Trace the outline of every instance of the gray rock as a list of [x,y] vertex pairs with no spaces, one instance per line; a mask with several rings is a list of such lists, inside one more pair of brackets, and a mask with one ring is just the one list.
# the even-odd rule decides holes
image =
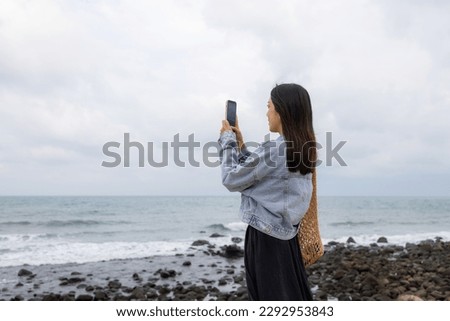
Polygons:
[[95,291],[94,295],[95,295],[94,299],[98,301],[102,301],[109,300],[109,299],[108,295],[105,292],[98,290],[96,291]]
[[242,238],[238,237],[233,237],[231,240],[232,242],[237,244],[242,242],[243,240]]
[[116,290],[121,288],[122,284],[117,280],[113,280],[108,283],[108,287],[111,289]]
[[334,279],[339,280],[343,278],[347,273],[345,270],[339,269],[334,273],[333,277]]
[[224,237],[224,235],[216,233],[212,233],[214,234],[210,235],[210,238],[213,238]]
[[134,273],[132,276],[133,280],[137,282],[141,282],[142,280],[142,279],[139,275],[138,273]]
[[201,279],[204,284],[211,284],[215,282],[214,280],[210,280],[205,278],[203,278]]
[[164,285],[166,286],[161,287],[159,290],[160,295],[166,295],[170,293],[171,291],[171,290],[168,285]]
[[231,245],[227,245],[220,248],[223,250],[223,254],[222,252],[221,255],[227,258],[239,258],[244,256],[244,252],[242,248],[241,248],[235,244]]
[[167,278],[176,276],[176,274],[175,270],[162,270],[159,272],[161,277],[162,278],[166,279]]
[[33,275],[33,272],[30,271],[25,269],[20,269],[18,273],[18,276],[22,277],[23,276],[29,276]]
[[361,264],[357,264],[352,267],[359,272],[366,272],[371,270],[369,266],[369,265],[363,263]]
[[70,284],[72,284],[79,283],[85,281],[85,278],[75,277],[71,277],[73,278],[70,278],[66,281]]
[[51,294],[47,294],[43,296],[43,300],[46,301],[57,301],[61,300],[61,295],[59,294],[49,293]]
[[148,299],[154,299],[158,297],[158,293],[155,289],[151,288],[149,290],[148,288],[146,295]]
[[388,243],[388,241],[386,237],[380,237],[379,239],[378,237],[377,243]]
[[147,298],[146,293],[142,287],[135,287],[132,292],[130,298],[130,299],[139,300],[145,300]]
[[119,293],[115,295],[113,299],[115,301],[129,301],[130,299],[129,297]]
[[326,300],[324,301],[328,300],[328,296],[327,293],[322,291],[318,290],[315,295],[316,301],[317,299],[322,300]]
[[243,286],[241,286],[236,290],[235,295],[239,301],[244,301],[248,300],[248,292],[247,287]]
[[192,246],[197,246],[208,245],[212,245],[206,240],[198,240],[194,241],[191,245]]
[[445,295],[439,291],[436,290],[432,292],[430,294],[428,294],[436,300],[442,300],[446,299],[446,295]]
[[338,300],[341,301],[351,301],[352,298],[350,297],[352,296],[347,293],[343,293],[345,294],[341,294],[338,296]]
[[234,282],[239,284],[245,281],[244,280],[244,279],[243,275],[236,275],[236,277],[235,275],[233,279],[234,281]]
[[61,300],[64,301],[75,301],[75,295],[72,293],[67,293],[69,294],[64,294],[61,296]]
[[197,296],[197,293],[193,291],[190,291],[185,294],[185,300],[189,301],[193,301],[196,300]]

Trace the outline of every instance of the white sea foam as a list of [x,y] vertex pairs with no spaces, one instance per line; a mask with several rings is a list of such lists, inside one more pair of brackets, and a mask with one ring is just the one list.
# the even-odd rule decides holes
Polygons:
[[[0,245],[1,255],[0,266],[17,266],[27,264],[31,265],[50,264],[78,263],[95,262],[104,260],[121,259],[138,258],[161,255],[161,256],[174,255],[178,253],[187,253],[201,247],[192,247],[194,239],[167,241],[131,242],[105,242],[101,243],[73,242],[61,238],[53,239],[46,238],[45,235],[13,235],[3,236]],[[215,245],[214,251],[220,250],[220,247],[231,243],[231,235],[227,235],[223,237],[213,238],[205,238],[210,244]],[[202,246],[207,250],[207,245]]]
[[245,231],[247,227],[247,224],[243,222],[239,221],[240,222],[232,222],[225,225],[225,227],[231,230],[232,231]]
[[0,266],[14,266],[26,264],[34,265],[45,264],[59,264],[72,262],[77,263],[93,262],[105,260],[118,259],[135,258],[159,255],[172,255],[187,252],[192,242],[153,242],[144,243],[132,242],[83,243],[59,242],[39,242],[20,247],[19,246],[2,255]]
[[[188,253],[193,250],[192,243],[196,239],[176,240],[167,242],[161,241],[139,242],[105,242],[101,243],[73,242],[59,238],[50,237],[46,234],[38,234],[36,235],[12,235],[2,236],[0,243],[1,255],[0,266],[17,266],[25,264],[33,265],[96,262],[104,260],[138,258],[161,255],[174,255],[178,253]],[[404,245],[408,243],[416,243],[423,240],[440,237],[445,241],[450,241],[450,232],[443,231],[436,233],[424,233],[397,235],[384,235],[388,241],[387,245]],[[222,237],[213,238],[207,237],[203,238],[216,247],[213,249],[217,251],[222,246],[231,244],[231,235],[226,235]],[[352,236],[357,245],[368,245],[376,242],[381,235],[367,235]],[[347,242],[348,236],[335,239],[323,239],[324,245],[330,241]],[[207,250],[207,245],[202,246]]]

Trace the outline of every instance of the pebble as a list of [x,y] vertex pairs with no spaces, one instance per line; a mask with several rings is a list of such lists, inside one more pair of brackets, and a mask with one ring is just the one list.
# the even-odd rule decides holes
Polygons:
[[223,237],[226,236],[221,234],[216,233],[212,233],[214,234],[210,235],[210,238],[214,238]]
[[29,276],[33,275],[33,272],[30,271],[26,269],[20,269],[18,273],[19,278],[20,277],[25,276]]
[[232,242],[237,244],[242,242],[243,240],[242,238],[238,237],[233,237],[231,240]]
[[208,242],[210,241],[204,240],[198,240],[194,241],[191,245],[192,246],[197,246],[208,245],[212,245]]
[[98,290],[97,291],[96,290],[94,294],[95,296],[95,300],[100,301],[108,300],[109,299],[108,295],[105,292]]
[[[59,272],[52,282],[57,288],[51,288],[55,293],[49,292],[47,282],[37,277],[31,283],[26,279],[35,274],[28,269],[14,270],[12,273],[26,277],[9,289],[3,288],[0,294],[9,300],[51,300],[56,301],[71,300],[85,301],[122,300],[249,300],[245,280],[245,268],[242,263],[243,249],[233,242],[233,244],[221,247],[219,251],[209,253],[220,256],[215,259],[202,254],[203,249],[193,250],[196,254],[188,252],[184,256],[193,258],[187,261],[180,254],[176,260],[166,260],[166,265],[161,265],[157,271],[153,270],[157,263],[150,264],[147,257],[145,266],[137,266],[139,273],[125,269],[123,279],[113,274],[98,272],[99,276],[94,279],[92,274],[76,272],[69,273]],[[380,239],[369,246],[354,245],[350,238],[344,243],[328,243],[325,247],[325,255],[307,269],[315,300],[450,300],[450,243],[442,240],[427,240],[418,244],[409,243],[404,246],[382,245]],[[179,266],[190,266],[183,270],[189,279],[172,268]],[[42,269],[32,268],[42,276]],[[82,275],[90,275],[87,281]],[[67,286],[58,288],[58,283]],[[141,282],[144,278],[148,283]],[[137,286],[133,280],[139,282]],[[43,292],[37,294],[38,289]]]
[[133,280],[135,280],[137,282],[141,282],[142,280],[142,279],[139,275],[138,273],[134,273],[132,276]]
[[239,258],[244,256],[244,252],[242,248],[235,244],[231,244],[233,245],[226,245],[220,248],[224,251],[220,254],[223,256],[227,258]]
[[[400,300],[403,295],[413,295],[422,300],[446,300],[450,293],[448,289],[450,282],[449,276],[445,275],[446,267],[450,265],[450,256],[443,253],[450,253],[450,242],[426,240],[418,245],[409,243],[404,246],[406,247],[390,245],[379,246],[375,243],[368,247],[364,246],[348,246],[336,244],[333,248],[327,248],[323,257],[319,261],[307,268],[310,283],[317,287],[314,299],[323,300],[327,297],[342,300]],[[383,239],[378,239],[378,243],[383,243]]]
[[76,301],[91,301],[95,298],[93,296],[86,294],[83,294],[79,295],[76,299]]

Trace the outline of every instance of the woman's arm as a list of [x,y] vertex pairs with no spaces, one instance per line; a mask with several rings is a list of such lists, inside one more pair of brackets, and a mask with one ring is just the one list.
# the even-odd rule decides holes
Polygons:
[[267,175],[271,168],[275,168],[274,163],[270,161],[271,144],[264,144],[257,148],[254,152],[246,154],[244,159],[238,149],[238,145],[236,135],[227,125],[223,123],[224,130],[222,131],[219,139],[219,143],[222,148],[220,155],[221,160],[222,182],[225,187],[230,191],[242,191],[252,185],[266,175]]

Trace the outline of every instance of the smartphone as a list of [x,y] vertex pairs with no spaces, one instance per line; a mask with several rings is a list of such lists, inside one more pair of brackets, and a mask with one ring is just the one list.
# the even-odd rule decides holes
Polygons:
[[236,111],[237,105],[235,101],[227,100],[226,105],[226,118],[231,126],[235,126],[236,124]]

